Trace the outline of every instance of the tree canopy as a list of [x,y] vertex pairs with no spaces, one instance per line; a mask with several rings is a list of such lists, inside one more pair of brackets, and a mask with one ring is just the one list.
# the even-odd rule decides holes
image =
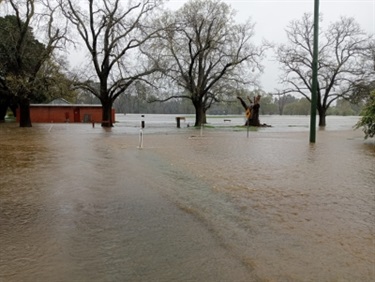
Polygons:
[[[349,99],[355,93],[355,87],[359,84],[370,80],[374,72],[370,66],[371,62],[366,54],[370,48],[371,38],[367,36],[354,19],[346,17],[341,17],[338,21],[333,23],[324,31],[320,31],[318,58],[318,75],[317,108],[319,115],[319,126],[326,126],[326,110],[339,98]],[[280,45],[277,50],[277,57],[282,66],[283,74],[281,78],[282,82],[290,87],[284,92],[301,94],[311,101],[312,81],[313,31],[313,22],[311,14],[305,14],[301,20],[292,21],[286,30],[288,43]]]
[[[29,109],[30,101],[39,99],[40,90],[45,86],[42,79],[46,75],[41,75],[41,71],[46,62],[52,58],[53,51],[57,48],[61,47],[60,43],[64,43],[66,31],[65,27],[60,24],[56,24],[55,18],[56,8],[51,6],[49,2],[41,2],[34,0],[10,0],[1,5],[8,5],[10,14],[0,19],[0,35],[2,40],[0,42],[0,77],[1,93],[5,98],[1,99],[5,106],[1,107],[2,111],[12,99],[19,105],[20,111],[20,126],[25,127],[31,127],[31,122]],[[37,30],[43,35],[44,42],[35,38],[33,31],[33,27],[44,27]],[[36,6],[40,4],[42,8],[37,14],[36,10]]]
[[249,70],[262,70],[260,63],[267,46],[257,47],[252,43],[254,32],[254,25],[249,21],[244,24],[236,24],[234,18],[235,14],[232,8],[224,2],[212,0],[205,1],[201,0],[190,0],[182,8],[175,12],[166,13],[161,21],[165,28],[159,33],[160,37],[155,43],[156,50],[164,68],[163,78],[172,82],[170,94],[160,100],[166,100],[180,98],[190,99],[195,107],[196,115],[195,126],[206,122],[206,111],[211,107],[212,103],[220,101],[230,93],[234,93],[233,89],[237,86],[254,83],[256,78],[254,73],[249,72]]
[[362,116],[359,122],[357,123],[356,128],[358,128],[362,127],[365,135],[365,140],[369,137],[371,138],[375,136],[375,89],[370,95],[368,100],[364,108],[361,113]]
[[[89,58],[87,68],[81,68],[80,72],[84,76],[76,78],[76,86],[90,92],[100,100],[103,107],[102,126],[112,126],[111,113],[113,102],[130,87],[133,83],[158,70],[157,64],[152,59],[146,62],[146,53],[142,51],[142,46],[155,35],[155,31],[150,22],[150,18],[162,1],[156,0],[143,0],[139,2],[118,0],[110,1],[103,0],[99,1],[89,0],[84,3],[71,0],[66,1],[58,0],[65,16],[77,31],[81,42],[85,47]],[[100,85],[93,84],[92,81],[97,81]],[[87,65],[83,62],[83,66]]]
[[[12,104],[18,104],[21,112],[21,126],[32,126],[28,110],[30,102],[43,102],[66,93],[75,95],[71,88],[72,80],[68,79],[60,69],[65,64],[55,56],[58,49],[66,49],[65,44],[68,40],[84,47],[81,64],[71,72],[75,88],[83,90],[75,101],[99,99],[103,106],[102,126],[112,126],[111,111],[114,102],[122,95],[130,95],[129,99],[120,99],[119,104],[131,103],[133,106],[121,106],[125,109],[143,109],[147,97],[153,100],[175,102],[167,105],[195,111],[195,126],[205,123],[207,110],[223,112],[222,108],[235,100],[234,96],[243,96],[254,87],[263,68],[261,63],[270,44],[254,45],[255,26],[250,20],[244,23],[236,23],[235,12],[231,6],[220,0],[190,0],[177,11],[165,11],[161,15],[162,0],[123,1],[119,0],[88,0],[83,3],[71,0],[9,0],[0,3],[1,8],[5,7],[7,15],[0,18],[0,120],[4,118],[6,109]],[[342,17],[320,33],[317,108],[320,116],[319,125],[324,126],[328,108],[336,104],[351,110],[346,101],[362,103],[372,90],[375,60],[374,40],[366,35],[352,18]],[[297,93],[302,95],[303,100],[295,101],[295,105],[284,107],[292,96],[279,96],[278,103],[280,113],[305,113],[311,94],[313,24],[311,15],[305,14],[301,20],[292,21],[287,28],[288,43],[277,47],[277,57],[283,68],[282,82],[289,88],[283,90],[280,95]],[[271,97],[264,97],[262,105],[270,105],[261,109],[268,113],[276,111]],[[189,108],[181,99],[191,103]]]

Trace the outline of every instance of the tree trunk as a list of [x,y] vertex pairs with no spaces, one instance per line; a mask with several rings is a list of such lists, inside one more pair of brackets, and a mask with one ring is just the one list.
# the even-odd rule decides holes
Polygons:
[[207,109],[204,109],[203,112],[202,122],[203,124],[207,124],[207,117],[206,113]]
[[112,106],[113,102],[109,99],[110,100],[102,101],[102,119],[101,126],[104,127],[111,127],[113,126],[112,113]]
[[5,118],[8,106],[8,103],[1,101],[0,104],[0,122],[4,122],[5,120]]
[[259,104],[254,104],[251,110],[251,116],[246,123],[246,125],[255,126],[260,126],[259,116],[259,112],[260,106]]
[[204,109],[204,105],[203,105],[202,101],[192,103],[194,104],[196,114],[195,115],[195,126],[200,126],[206,123],[206,113]]
[[318,109],[319,117],[319,127],[325,127],[326,125],[326,109]]
[[20,115],[19,119],[20,123],[20,127],[32,127],[32,125],[30,115],[30,102],[28,98],[21,98],[19,102],[20,111]]
[[5,121],[5,117],[9,106],[10,106],[10,100],[6,94],[5,95],[5,91],[1,91],[0,89],[0,122],[4,122]]
[[259,103],[260,95],[257,103],[256,103],[252,105],[247,105],[244,100],[240,97],[237,97],[241,103],[246,112],[247,119],[246,120],[245,126],[260,126],[259,115],[259,111],[260,107]]

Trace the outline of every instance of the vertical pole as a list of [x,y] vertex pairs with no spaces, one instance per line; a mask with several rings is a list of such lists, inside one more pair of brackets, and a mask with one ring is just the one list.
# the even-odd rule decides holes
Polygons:
[[316,119],[317,97],[317,89],[318,79],[317,81],[318,73],[318,55],[319,49],[318,51],[319,25],[319,0],[315,0],[314,11],[314,27],[313,50],[313,57],[312,76],[312,80],[311,103],[310,126],[310,143],[315,143],[316,139]]
[[139,144],[138,148],[141,149],[143,148],[143,128],[145,128],[145,126],[144,115],[141,115],[141,126],[139,136]]
[[139,144],[138,148],[141,149],[143,148],[143,131],[144,130],[140,129],[139,138]]
[[141,127],[142,129],[145,128],[145,122],[144,117],[146,116],[142,115],[141,116]]

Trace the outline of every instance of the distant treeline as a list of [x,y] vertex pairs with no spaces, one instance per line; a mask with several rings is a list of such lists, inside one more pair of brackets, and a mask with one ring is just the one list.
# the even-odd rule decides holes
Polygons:
[[[117,113],[138,113],[161,114],[194,114],[195,110],[190,100],[170,100],[166,102],[149,102],[147,99],[132,95],[122,95],[114,102],[114,107]],[[310,102],[305,98],[297,98],[291,95],[286,95],[282,97],[276,96],[269,94],[262,94],[261,105],[260,111],[262,115],[310,115]],[[363,107],[363,103],[353,104],[346,100],[338,100],[335,106],[330,107],[328,111],[328,115],[341,115],[345,116],[354,115],[358,115]],[[216,103],[208,110],[208,114],[216,115],[229,114],[243,114],[243,108],[237,99],[234,100]],[[101,103],[98,99],[88,94],[77,97],[77,103],[85,103],[90,104]]]

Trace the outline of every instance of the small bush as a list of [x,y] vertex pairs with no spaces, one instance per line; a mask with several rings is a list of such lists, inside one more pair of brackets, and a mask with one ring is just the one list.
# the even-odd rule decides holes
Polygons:
[[375,133],[375,91],[373,91],[370,95],[369,99],[366,104],[361,113],[361,118],[355,127],[358,128],[363,127],[363,130],[365,134],[365,139],[374,137]]

